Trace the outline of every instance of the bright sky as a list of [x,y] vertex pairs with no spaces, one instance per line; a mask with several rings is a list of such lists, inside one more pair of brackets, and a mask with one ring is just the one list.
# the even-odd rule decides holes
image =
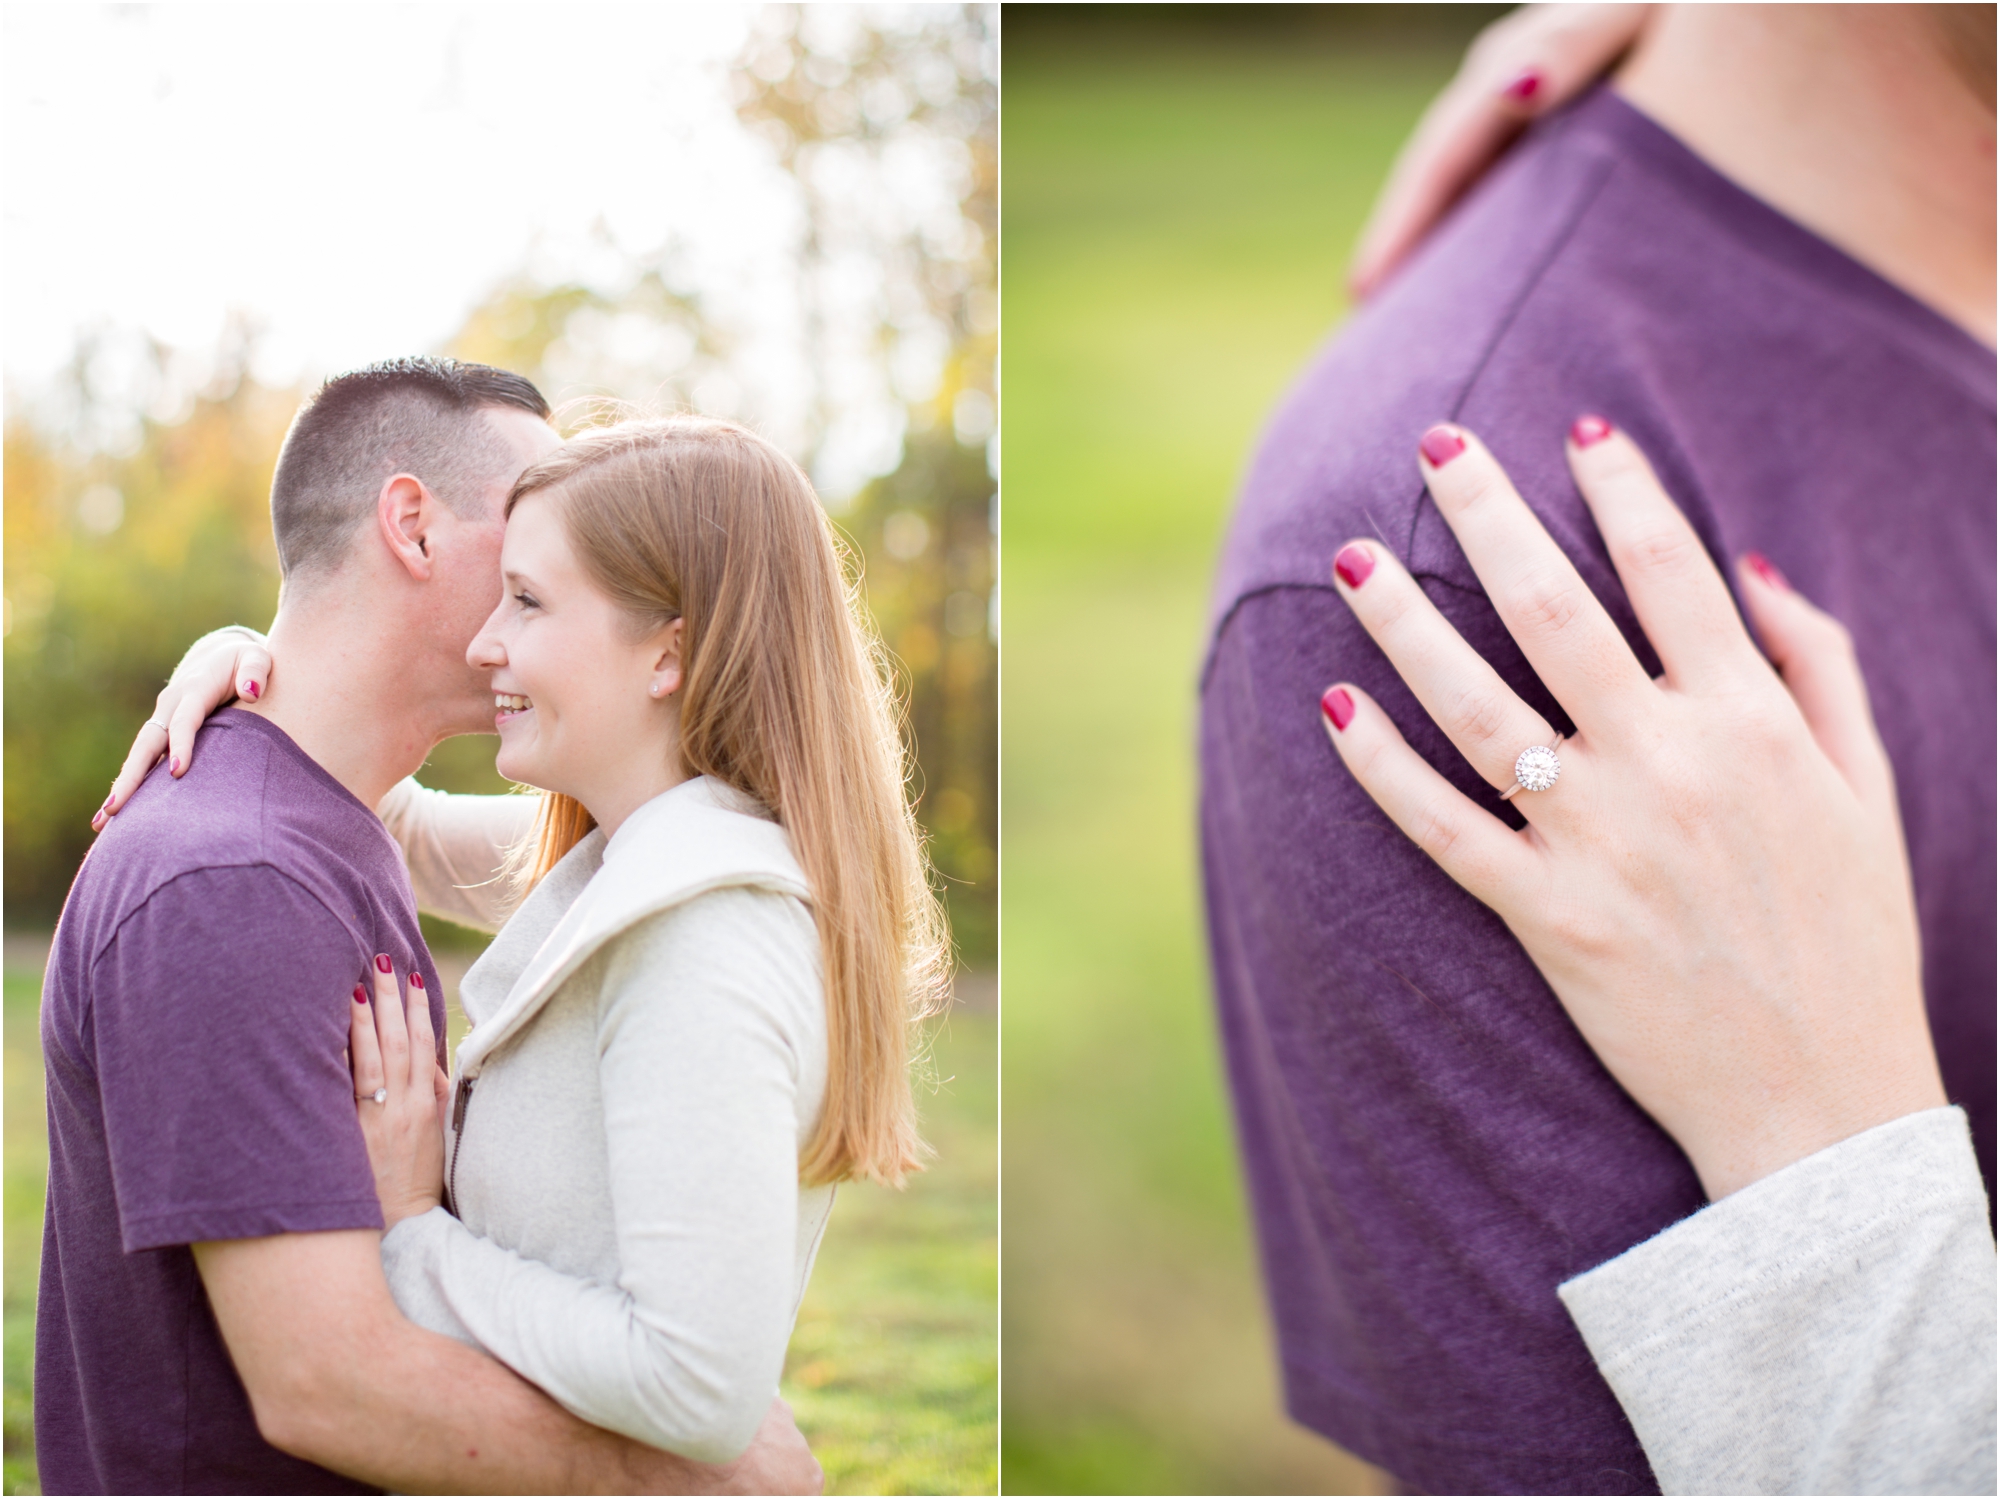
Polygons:
[[495,284],[524,268],[593,279],[591,229],[601,221],[622,251],[639,256],[679,235],[704,286],[764,331],[774,361],[796,315],[786,251],[796,237],[797,206],[767,147],[736,124],[722,70],[755,20],[756,8],[721,5],[7,5],[4,13],[4,368],[11,387],[30,390],[66,362],[81,329],[143,330],[183,350],[211,349],[231,310],[251,313],[267,330],[258,375],[283,382],[438,345]]

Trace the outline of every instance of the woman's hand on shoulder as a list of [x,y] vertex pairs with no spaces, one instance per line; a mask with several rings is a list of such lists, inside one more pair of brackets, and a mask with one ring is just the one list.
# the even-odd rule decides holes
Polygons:
[[[1460,427],[1434,427],[1420,444],[1422,476],[1511,635],[1576,728],[1556,749],[1552,785],[1525,763],[1513,804],[1528,824],[1517,833],[1416,755],[1378,704],[1350,683],[1328,689],[1321,712],[1339,756],[1380,807],[1451,876],[1505,919],[1607,1069],[1686,1149],[1712,1199],[1871,1126],[1945,1102],[1924,1013],[1916,916],[1893,779],[1847,633],[1753,553],[1740,567],[1741,593],[1770,660],[1750,640],[1722,576],[1634,443],[1596,417],[1572,428],[1567,459],[1665,675],[1651,680],[1612,620],[1477,438]],[[1336,587],[1423,706],[1498,797],[1517,781],[1517,757],[1552,744],[1555,729],[1466,644],[1382,543],[1357,539],[1335,558]]]
[[1349,290],[1357,299],[1371,296],[1454,204],[1533,120],[1583,92],[1638,38],[1652,7],[1641,4],[1526,4],[1483,29],[1454,78],[1431,104],[1397,160],[1361,234],[1349,269]]
[[228,626],[201,637],[189,649],[158,696],[152,716],[141,727],[104,803],[92,818],[93,831],[99,831],[123,806],[163,755],[169,757],[169,774],[177,778],[191,767],[196,734],[207,717],[236,698],[256,702],[268,686],[273,664],[266,638],[245,626]]
[[444,1179],[444,1121],[449,1098],[449,1082],[436,1060],[436,1043],[422,974],[411,972],[406,999],[387,956],[378,956],[374,963],[372,988],[357,983],[352,995],[349,1057],[357,1108],[386,1228],[441,1205]]

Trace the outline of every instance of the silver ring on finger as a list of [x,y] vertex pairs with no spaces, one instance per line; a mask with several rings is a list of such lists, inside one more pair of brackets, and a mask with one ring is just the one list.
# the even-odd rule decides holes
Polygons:
[[150,726],[158,728],[164,734],[170,732],[167,725],[154,718],[149,717],[145,722],[145,726]]
[[356,1102],[371,1101],[379,1105],[386,1104],[388,1094],[386,1088],[379,1088],[369,1095],[356,1095]]
[[1562,766],[1555,750],[1566,736],[1559,731],[1547,746],[1535,745],[1523,751],[1515,763],[1515,782],[1499,796],[1503,801],[1510,800],[1523,790],[1544,791],[1553,787],[1559,778]]

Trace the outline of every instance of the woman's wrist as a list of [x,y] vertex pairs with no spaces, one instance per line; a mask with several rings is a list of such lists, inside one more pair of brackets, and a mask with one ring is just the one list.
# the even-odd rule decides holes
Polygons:
[[191,654],[205,644],[227,638],[236,639],[261,646],[268,646],[268,637],[252,627],[238,624],[231,624],[214,629],[193,642],[187,654]]
[[386,1203],[382,1206],[385,1233],[410,1219],[419,1217],[441,1205],[440,1199],[435,1196],[405,1198],[393,1204]]
[[1932,1054],[1889,1063],[1879,1056],[1868,1059],[1870,1076],[1854,1076],[1832,1087],[1823,1077],[1811,1098],[1783,1101],[1704,1137],[1680,1139],[1712,1203],[1857,1135],[1907,1116],[1948,1105]]

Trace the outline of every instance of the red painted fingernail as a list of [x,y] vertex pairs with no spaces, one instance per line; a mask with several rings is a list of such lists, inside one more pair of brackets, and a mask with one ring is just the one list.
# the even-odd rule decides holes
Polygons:
[[1423,457],[1434,468],[1440,468],[1464,451],[1466,445],[1463,438],[1449,427],[1441,425],[1433,427],[1424,434],[1419,445]]
[[101,810],[108,809],[111,807],[115,799],[115,791],[107,796],[105,800],[101,805]]
[[420,990],[425,987],[424,981],[420,972],[413,971],[410,976],[409,982],[412,987]]
[[388,956],[378,954],[375,959],[376,968],[383,974],[387,974],[393,972],[393,966]]
[[1580,449],[1587,448],[1609,437],[1615,429],[1609,421],[1597,415],[1584,415],[1577,419],[1570,430],[1570,439]]
[[170,775],[177,777],[180,773],[181,769],[181,762],[177,756],[171,759],[170,764]]
[[257,700],[260,695],[260,688],[254,679],[246,679],[242,688],[243,695],[247,696],[253,702]]
[[1782,573],[1760,552],[1752,551],[1745,554],[1745,561],[1756,574],[1768,585],[1781,591],[1790,591],[1790,585]]
[[1349,588],[1358,589],[1370,576],[1375,565],[1373,558],[1367,549],[1359,544],[1348,544],[1338,553],[1334,561],[1334,571]]
[[364,986],[357,984],[353,992],[352,997],[355,1003],[365,1005],[367,1002],[367,994]]
[[1331,722],[1336,730],[1344,730],[1353,718],[1355,706],[1351,696],[1344,688],[1334,687],[1327,690],[1321,701],[1322,711]]
[[1521,73],[1503,89],[1503,96],[1518,103],[1526,103],[1534,99],[1541,91],[1544,81],[1542,73],[1538,69],[1528,68]]
[[104,812],[100,809],[93,817],[91,821],[91,825],[94,831],[100,831],[107,820]]

